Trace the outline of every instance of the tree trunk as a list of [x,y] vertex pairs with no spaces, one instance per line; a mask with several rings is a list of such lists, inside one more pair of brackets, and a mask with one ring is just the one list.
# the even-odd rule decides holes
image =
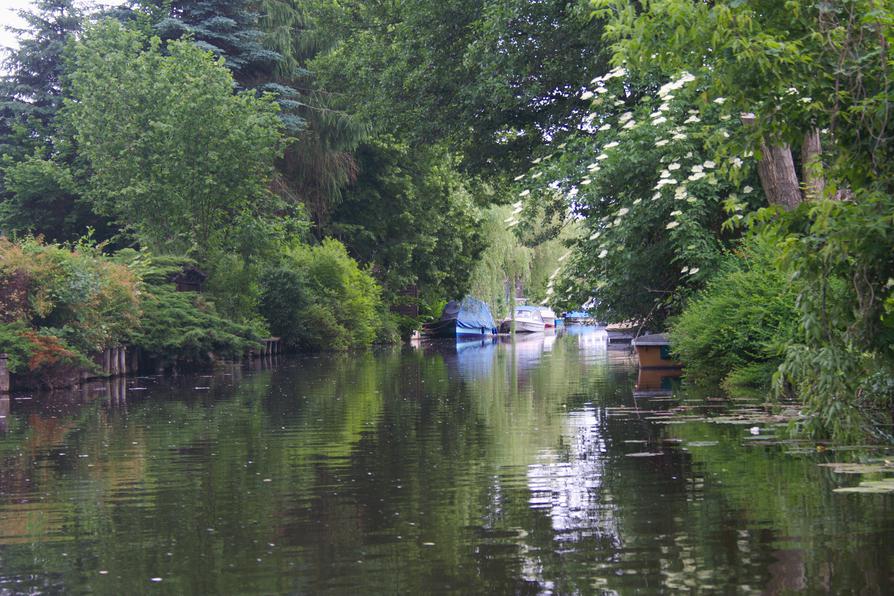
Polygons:
[[821,157],[822,153],[819,131],[814,128],[809,131],[805,136],[801,149],[802,171],[802,177],[805,187],[805,200],[817,200],[823,198],[825,187],[825,182],[823,174]]
[[771,204],[779,205],[787,210],[794,209],[802,200],[802,196],[790,146],[788,144],[769,147],[764,143],[761,148],[762,158],[758,164],[758,172],[766,197]]
[[[762,141],[761,148],[762,157],[758,164],[758,172],[765,195],[770,204],[779,205],[788,210],[795,208],[802,200],[802,196],[790,146],[786,144],[771,146]],[[741,120],[747,126],[753,126],[755,122],[755,115],[751,113],[742,113]]]

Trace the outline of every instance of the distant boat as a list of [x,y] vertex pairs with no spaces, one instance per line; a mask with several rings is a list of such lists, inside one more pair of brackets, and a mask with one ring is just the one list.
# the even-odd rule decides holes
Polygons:
[[485,302],[466,296],[462,301],[451,301],[445,307],[439,320],[424,325],[422,334],[431,337],[475,337],[490,336],[496,334],[496,326],[489,308]]
[[572,311],[565,313],[564,319],[566,324],[570,325],[581,324],[591,324],[595,321],[587,311]]
[[665,334],[651,334],[641,336],[633,340],[633,344],[639,360],[639,364],[641,368],[681,368],[683,364],[671,358],[670,349],[670,343]]
[[556,327],[556,314],[550,307],[546,306],[540,306],[539,308],[541,316],[545,324],[545,327],[549,328]]
[[533,306],[516,306],[513,317],[503,321],[500,328],[501,332],[506,333],[510,332],[513,318],[515,321],[515,333],[534,333],[544,331],[546,325],[541,314],[539,307]]

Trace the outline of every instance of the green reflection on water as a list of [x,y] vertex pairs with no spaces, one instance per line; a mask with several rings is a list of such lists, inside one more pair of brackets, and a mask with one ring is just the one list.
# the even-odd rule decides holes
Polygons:
[[[212,376],[137,379],[54,400],[13,401],[0,440],[0,590],[203,593],[386,592],[422,593],[664,591],[693,588],[709,591],[884,591],[892,585],[892,499],[876,495],[833,495],[828,470],[816,467],[816,458],[786,455],[784,448],[747,447],[742,428],[696,423],[663,427],[648,420],[647,403],[626,416],[612,416],[606,407],[638,405],[632,396],[635,373],[625,352],[608,352],[602,336],[588,331],[559,337],[535,336],[508,343],[437,344],[375,353],[294,358],[216,371]],[[627,453],[658,450],[662,456],[635,459]]]

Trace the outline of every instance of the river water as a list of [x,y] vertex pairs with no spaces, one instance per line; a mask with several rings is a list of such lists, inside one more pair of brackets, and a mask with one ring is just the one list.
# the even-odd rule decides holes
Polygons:
[[[868,457],[864,451],[816,451],[815,446],[782,442],[780,428],[729,419],[728,412],[743,405],[712,400],[699,402],[695,415],[668,423],[659,412],[688,400],[684,393],[668,398],[668,380],[639,378],[627,351],[607,348],[604,331],[573,327],[560,336],[533,336],[509,343],[434,344],[361,354],[294,357],[220,369],[209,375],[135,378],[70,394],[17,397],[0,405],[0,593],[56,592],[233,594],[322,593],[671,593],[686,589],[707,593],[832,593],[889,594],[894,592],[894,499],[893,495],[833,493],[862,479],[817,464]],[[722,424],[703,417],[727,412]]]

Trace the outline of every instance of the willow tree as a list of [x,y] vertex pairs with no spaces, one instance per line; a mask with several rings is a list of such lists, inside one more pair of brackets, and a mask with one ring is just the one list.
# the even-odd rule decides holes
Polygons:
[[501,318],[509,315],[514,304],[517,285],[527,283],[530,277],[534,251],[521,243],[512,228],[518,223],[512,207],[502,206],[492,206],[485,214],[485,221],[482,230],[488,245],[481,255],[479,263],[472,273],[470,290],[472,295],[490,304],[496,317]]

